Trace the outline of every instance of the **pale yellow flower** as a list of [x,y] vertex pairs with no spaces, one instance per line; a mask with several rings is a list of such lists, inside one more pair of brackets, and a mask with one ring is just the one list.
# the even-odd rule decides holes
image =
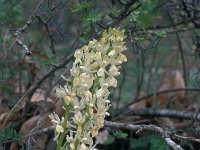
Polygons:
[[83,143],[82,143],[80,147],[80,150],[88,150],[87,146]]
[[109,82],[109,86],[116,87],[117,87],[117,80],[113,77],[112,77]]
[[97,75],[101,77],[104,76],[105,70],[104,72],[104,67],[103,69],[102,67],[98,70]]
[[64,132],[64,130],[62,126],[58,124],[56,126],[56,132],[59,134],[63,132]]
[[86,45],[82,47],[81,50],[84,50],[82,51],[87,52],[89,49],[88,45]]
[[76,52],[75,50],[74,57],[77,59],[81,59],[82,58],[82,54],[83,54],[81,50],[77,50]]
[[104,91],[101,87],[96,93],[96,97],[98,98],[102,97]]
[[112,66],[111,67],[109,71],[110,75],[113,76],[117,76],[121,73],[119,71],[118,73],[118,68],[114,65]]
[[66,96],[64,97],[63,97],[66,104],[69,105],[72,101],[72,97],[70,96]]
[[83,123],[85,120],[85,118],[79,110],[77,113],[76,111],[73,119],[74,123],[78,124],[78,125]]
[[127,61],[127,57],[123,54],[120,53],[118,57],[117,58],[118,61],[125,62]]
[[72,150],[78,149],[85,150],[91,150],[96,146],[93,143],[93,138],[98,135],[98,130],[104,126],[104,120],[105,116],[109,115],[108,110],[110,106],[110,100],[108,100],[110,92],[109,91],[109,87],[117,87],[117,81],[115,77],[120,75],[120,65],[127,60],[126,56],[122,52],[126,50],[126,46],[125,46],[123,41],[126,37],[124,34],[125,31],[118,28],[109,28],[108,30],[102,33],[102,37],[98,41],[94,39],[80,49],[76,50],[74,54],[75,60],[72,67],[70,70],[71,77],[67,80],[63,75],[62,78],[68,83],[63,87],[57,88],[56,91],[57,95],[64,100],[65,104],[71,107],[71,113],[70,118],[72,122],[65,127],[67,128],[63,128],[63,124],[64,118],[60,119],[56,114],[52,114],[49,116],[53,124],[55,124],[55,129],[57,134],[55,138],[58,138],[59,134],[67,130],[65,129],[70,127],[69,133],[71,136],[67,135],[66,140],[68,147]]
[[61,98],[66,96],[67,94],[64,88],[61,87],[56,89],[56,94],[59,95],[57,96]]
[[91,131],[92,138],[98,135],[99,127],[96,126],[92,128]]
[[74,143],[70,143],[70,147],[69,145],[70,149],[71,150],[75,150],[75,144]]
[[95,60],[99,61],[102,60],[101,52],[96,52],[95,56]]
[[111,50],[113,51],[109,52],[108,56],[112,56],[111,57],[116,55],[116,51],[115,50]]

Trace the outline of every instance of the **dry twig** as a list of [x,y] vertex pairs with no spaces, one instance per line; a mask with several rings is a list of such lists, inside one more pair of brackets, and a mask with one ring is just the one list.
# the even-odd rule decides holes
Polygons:
[[126,129],[134,131],[137,133],[143,131],[150,131],[158,133],[163,138],[167,144],[169,146],[174,150],[183,150],[183,148],[179,145],[173,141],[171,139],[168,133],[160,127],[153,125],[134,125],[126,123],[120,123],[105,121],[105,126],[115,128]]

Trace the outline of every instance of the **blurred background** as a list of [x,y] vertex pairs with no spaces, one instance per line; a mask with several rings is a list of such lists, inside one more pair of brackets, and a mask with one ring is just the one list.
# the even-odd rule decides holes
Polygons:
[[[31,1],[21,0],[0,0],[0,130],[0,149],[10,149],[14,150],[29,149],[48,150],[55,149],[55,144],[52,140],[54,136],[52,130],[49,131],[44,134],[35,134],[42,129],[52,126],[48,117],[50,112],[56,112],[59,116],[63,116],[62,103],[55,94],[55,90],[58,86],[66,84],[60,75],[69,76],[69,69],[71,68],[73,60],[73,52],[78,48],[83,46],[93,39],[97,39],[101,37],[101,32],[111,27],[125,29],[126,39],[126,45],[128,49],[125,53],[129,60],[121,67],[121,74],[118,78],[118,87],[111,90],[110,100],[112,101],[112,106],[110,110],[111,116],[105,119],[112,121],[139,124],[155,124],[167,130],[174,140],[186,149],[193,149],[195,150],[200,148],[200,131],[199,124],[200,116],[199,112],[200,108],[199,102],[200,82],[200,34],[199,30],[200,26],[200,4],[198,0],[81,0],[35,0]],[[100,143],[97,147],[99,149],[106,149],[133,150],[140,149],[161,150],[170,149],[158,134],[154,133],[141,133],[137,134],[127,130],[122,130],[107,128],[103,128],[96,140]]]

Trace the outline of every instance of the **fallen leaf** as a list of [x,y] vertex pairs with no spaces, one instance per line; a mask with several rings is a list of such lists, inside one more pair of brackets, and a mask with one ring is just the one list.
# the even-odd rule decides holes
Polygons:
[[[31,102],[35,102],[44,101],[45,100],[44,93],[42,89],[37,89],[35,93],[33,95],[31,99]],[[53,101],[49,98],[47,98],[47,101],[51,102]]]
[[10,145],[10,150],[19,150],[18,145],[18,143],[16,142],[12,142],[11,147]]
[[33,149],[42,150],[44,150],[46,147],[46,143],[48,139],[48,136],[45,134],[43,134],[37,137],[35,143],[34,141]]
[[33,117],[29,119],[25,122],[23,124],[21,127],[20,132],[22,136],[24,136],[28,134],[29,132],[30,134],[30,132],[36,124],[38,119],[39,119],[39,116],[33,116]]

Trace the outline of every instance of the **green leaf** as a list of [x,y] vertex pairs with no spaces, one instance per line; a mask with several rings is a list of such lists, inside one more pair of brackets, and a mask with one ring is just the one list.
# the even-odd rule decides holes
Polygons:
[[14,107],[17,102],[18,102],[19,98],[18,96],[10,96],[10,98],[8,102],[8,106],[12,108],[13,107]]
[[8,140],[17,140],[21,138],[21,135],[18,133],[17,132],[15,129],[11,128],[5,128],[4,130],[0,132],[0,143],[2,143]]
[[161,37],[166,37],[167,34],[165,30],[161,30],[159,31],[154,33],[158,36]]
[[101,16],[100,14],[94,11],[92,13],[91,11],[88,15],[87,21],[89,21],[91,23],[95,23],[100,20]]
[[122,139],[120,138],[125,138],[129,135],[128,134],[123,132],[124,131],[119,130],[117,131],[116,131],[114,135],[118,138]]
[[108,145],[114,142],[115,141],[115,137],[114,136],[109,134],[106,141],[103,143],[106,145]]
[[80,3],[75,3],[72,7],[72,12],[74,13],[78,13],[84,10],[87,10],[92,8],[93,6],[92,2],[82,2]]
[[25,17],[24,16],[24,9],[21,4],[21,1],[23,0],[1,0],[0,3],[0,9],[1,11],[0,16],[0,20],[4,20],[6,24],[14,24],[18,25],[22,23],[23,22]]
[[119,9],[115,7],[113,7],[110,12],[113,16],[116,16],[120,14],[120,9]]
[[42,64],[47,64],[56,65],[57,64],[56,55],[56,54],[49,53],[45,54],[48,56],[48,59],[44,59],[46,60],[42,61]]
[[156,134],[151,134],[153,135],[148,135],[141,137],[137,139],[133,139],[131,140],[131,144],[130,146],[132,150],[144,149],[155,150],[171,150],[170,148],[160,136]]
[[147,27],[151,25],[153,21],[153,16],[149,14],[144,13],[142,14],[141,14],[139,18],[138,19],[138,20],[140,23],[142,27]]
[[81,20],[83,24],[82,32],[83,36],[87,35],[87,33],[91,31],[91,25],[94,24],[101,19],[101,14],[97,13],[99,12],[93,11],[92,12],[88,12],[90,13],[86,15],[86,14],[81,15]]
[[[157,0],[144,0],[140,1],[141,6],[136,10],[132,12],[129,16],[129,18],[128,16],[130,22],[135,22],[141,27],[147,27],[151,25],[152,25],[154,18],[157,14],[157,9],[155,9],[158,2]],[[138,3],[134,5],[132,5],[131,9],[133,9],[139,5]]]
[[142,36],[136,36],[134,39],[137,41],[142,41],[146,39]]

